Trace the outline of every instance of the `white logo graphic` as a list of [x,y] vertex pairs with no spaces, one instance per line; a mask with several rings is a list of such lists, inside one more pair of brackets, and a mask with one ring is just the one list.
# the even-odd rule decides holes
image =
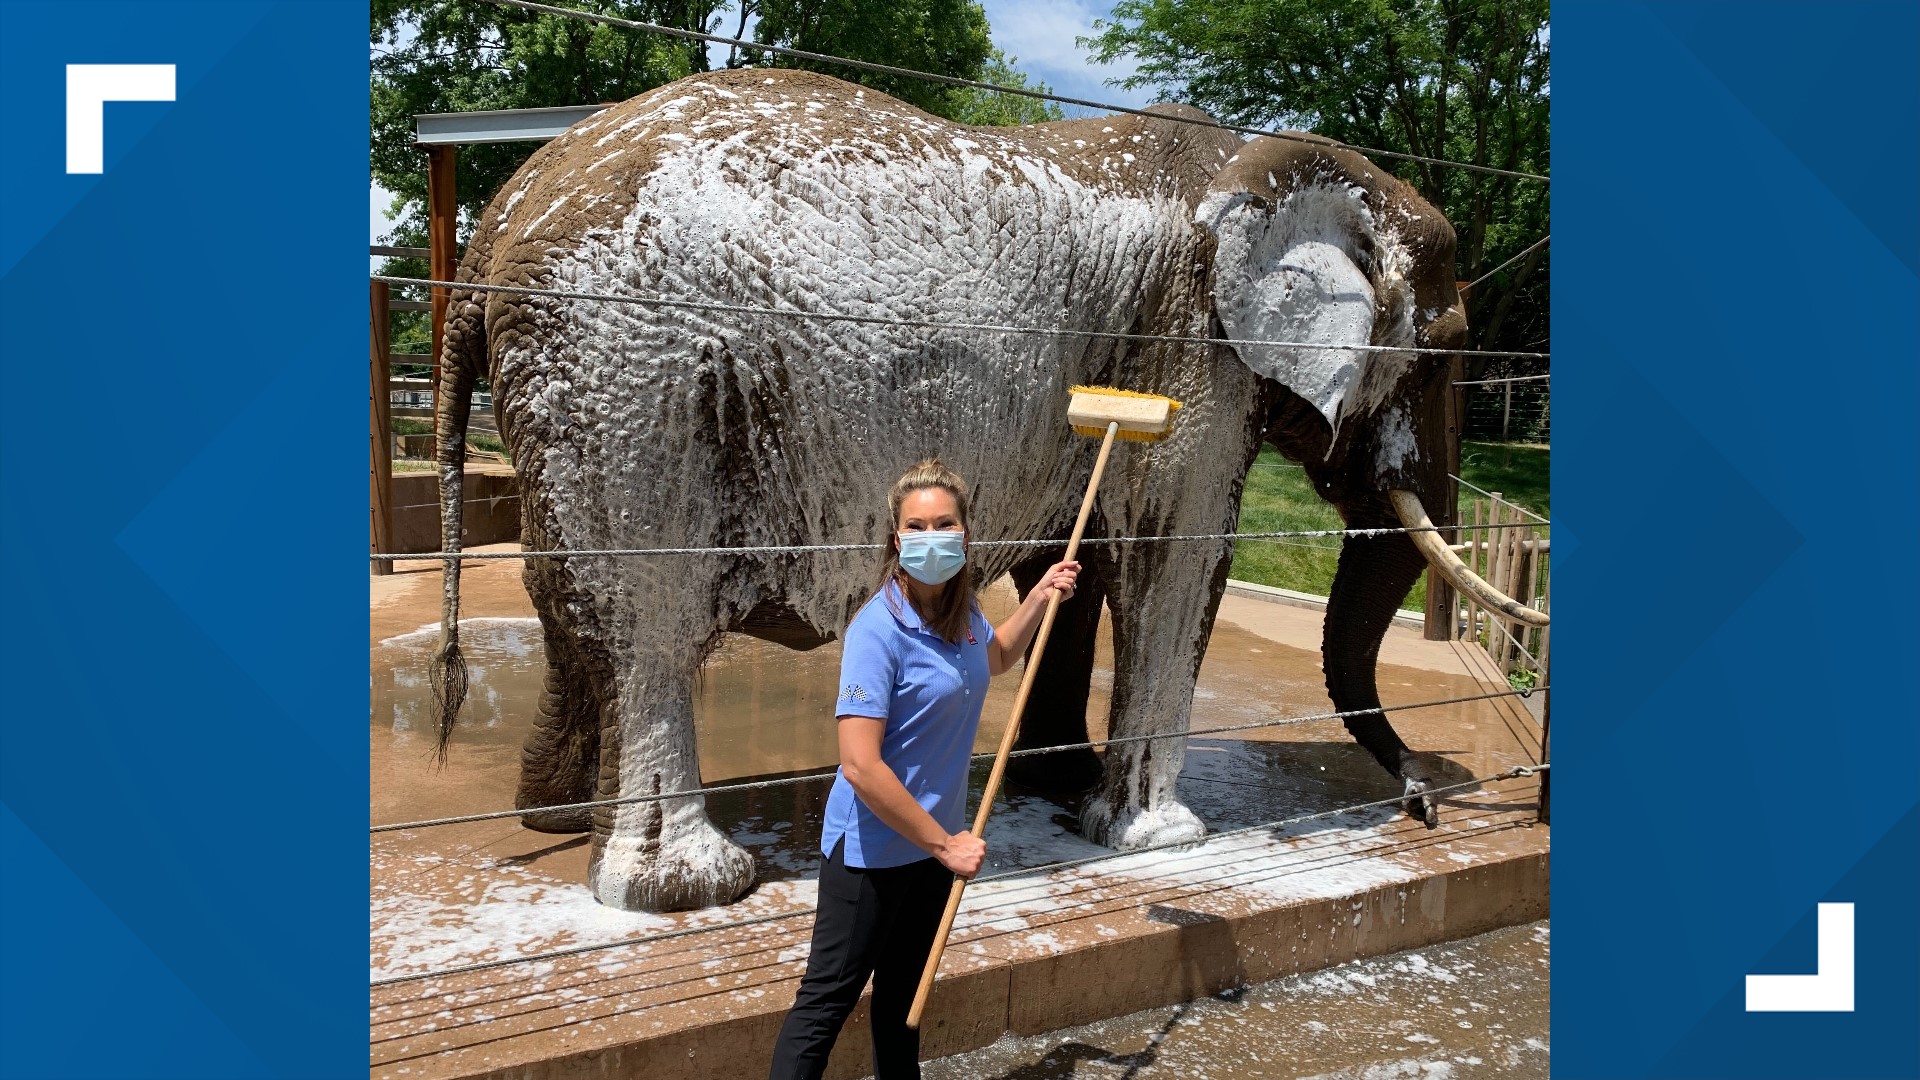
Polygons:
[[856,684],[849,684],[844,688],[843,699],[865,703],[871,700],[867,691],[862,687]]
[[1854,1012],[1854,903],[1819,903],[1817,909],[1817,973],[1809,975],[1746,975],[1746,1012]]
[[170,64],[71,64],[66,66],[66,173],[71,174],[98,174],[103,173],[104,103],[110,101],[175,101],[175,66]]

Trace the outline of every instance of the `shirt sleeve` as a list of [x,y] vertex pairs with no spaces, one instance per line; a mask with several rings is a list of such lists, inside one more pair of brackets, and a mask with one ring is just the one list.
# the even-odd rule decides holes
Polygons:
[[986,617],[982,610],[976,602],[972,615],[977,627],[976,634],[982,645],[989,644],[998,637],[991,623]]
[[835,716],[854,715],[884,720],[889,716],[892,693],[895,681],[896,660],[875,619],[857,617],[849,627],[843,653],[840,675],[840,688],[834,711]]

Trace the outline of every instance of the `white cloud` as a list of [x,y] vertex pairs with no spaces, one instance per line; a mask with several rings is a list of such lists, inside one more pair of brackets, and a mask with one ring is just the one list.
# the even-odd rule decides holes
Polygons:
[[1092,34],[1092,21],[1103,13],[1075,0],[1022,0],[1010,3],[1005,0],[990,0],[985,4],[995,41],[1007,53],[1018,56],[1025,62],[1055,70],[1070,70],[1087,66],[1085,51],[1076,42],[1076,38]]
[[[1018,57],[1019,69],[1048,84],[1058,94],[1141,108],[1153,99],[1149,91],[1125,91],[1105,85],[1106,80],[1124,78],[1136,70],[1129,60],[1109,65],[1093,65],[1075,39],[1094,34],[1093,20],[1108,16],[1110,0],[983,0],[995,44],[1010,56]],[[744,31],[739,31],[737,0],[733,0],[717,10],[717,34],[751,38],[758,18],[749,18]],[[708,43],[709,65],[715,69],[723,68],[730,46]],[[1068,116],[1097,115],[1086,110],[1067,106]]]
[[[1128,59],[1102,66],[1091,63],[1088,50],[1078,44],[1076,38],[1094,35],[1093,20],[1107,17],[1111,5],[1100,0],[983,0],[995,42],[1007,55],[1017,57],[1019,69],[1049,84],[1058,94],[1140,108],[1152,101],[1151,90],[1128,91],[1106,85],[1107,80],[1124,78],[1134,73],[1135,67]],[[1068,107],[1069,115],[1079,115],[1085,111]]]
[[370,243],[376,244],[381,242],[381,236],[393,227],[393,222],[386,216],[394,196],[376,182],[370,182]]

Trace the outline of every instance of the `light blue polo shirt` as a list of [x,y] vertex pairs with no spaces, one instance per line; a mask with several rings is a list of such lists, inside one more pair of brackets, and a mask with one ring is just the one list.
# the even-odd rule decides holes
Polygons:
[[[836,716],[861,716],[885,720],[881,756],[913,797],[950,834],[963,830],[968,766],[990,675],[987,650],[994,631],[976,606],[971,614],[969,636],[956,646],[926,628],[896,582],[889,582],[856,614],[845,635]],[[836,775],[825,809],[821,853],[829,857],[836,842],[845,837],[844,862],[849,867],[878,868],[904,865],[930,857],[926,852],[882,822],[862,803],[842,772]]]

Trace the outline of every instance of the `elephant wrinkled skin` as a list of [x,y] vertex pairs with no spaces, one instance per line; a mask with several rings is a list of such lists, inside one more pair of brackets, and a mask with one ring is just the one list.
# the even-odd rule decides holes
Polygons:
[[[888,484],[914,459],[937,455],[975,484],[974,540],[1065,538],[1095,449],[1064,429],[1068,387],[1096,383],[1167,395],[1185,402],[1170,439],[1116,449],[1089,536],[1231,532],[1247,468],[1265,440],[1295,459],[1353,526],[1396,525],[1387,491],[1444,492],[1443,357],[1009,334],[454,290],[444,348],[440,432],[445,545],[458,546],[460,470],[468,401],[483,369],[523,487],[523,545],[532,550],[875,543],[873,552],[528,559],[524,580],[545,628],[549,677],[523,763],[520,808],[698,788],[691,685],[702,660],[729,630],[808,649],[837,635],[872,587]],[[1465,338],[1448,224],[1392,178],[1350,152],[1135,115],[1003,129],[956,126],[869,90],[808,72],[742,71],[693,76],[599,113],[536,152],[475,225],[460,280],[896,319],[1205,337],[1455,347]],[[1229,561],[1229,543],[1091,545],[1079,597],[1062,613],[1022,745],[1082,740],[1094,631],[1103,601],[1115,624],[1114,736],[1182,731]],[[533,828],[592,830],[591,889],[603,903],[659,911],[731,901],[753,884],[752,860],[708,823],[700,798],[532,816]],[[1184,742],[1168,738],[1043,766],[1076,785],[1098,780],[1081,813],[1088,837],[1120,848],[1203,835],[1204,827],[1175,795]],[[1337,708],[1373,708],[1373,662],[1388,619],[1425,563],[1403,534],[1346,544],[1327,619],[1326,673]],[[1010,571],[1024,590],[1055,552],[976,548],[969,568],[981,584]],[[1349,725],[1386,768],[1419,786],[1418,762],[1379,714]],[[458,705],[457,571],[449,573],[441,665],[443,739]]]

